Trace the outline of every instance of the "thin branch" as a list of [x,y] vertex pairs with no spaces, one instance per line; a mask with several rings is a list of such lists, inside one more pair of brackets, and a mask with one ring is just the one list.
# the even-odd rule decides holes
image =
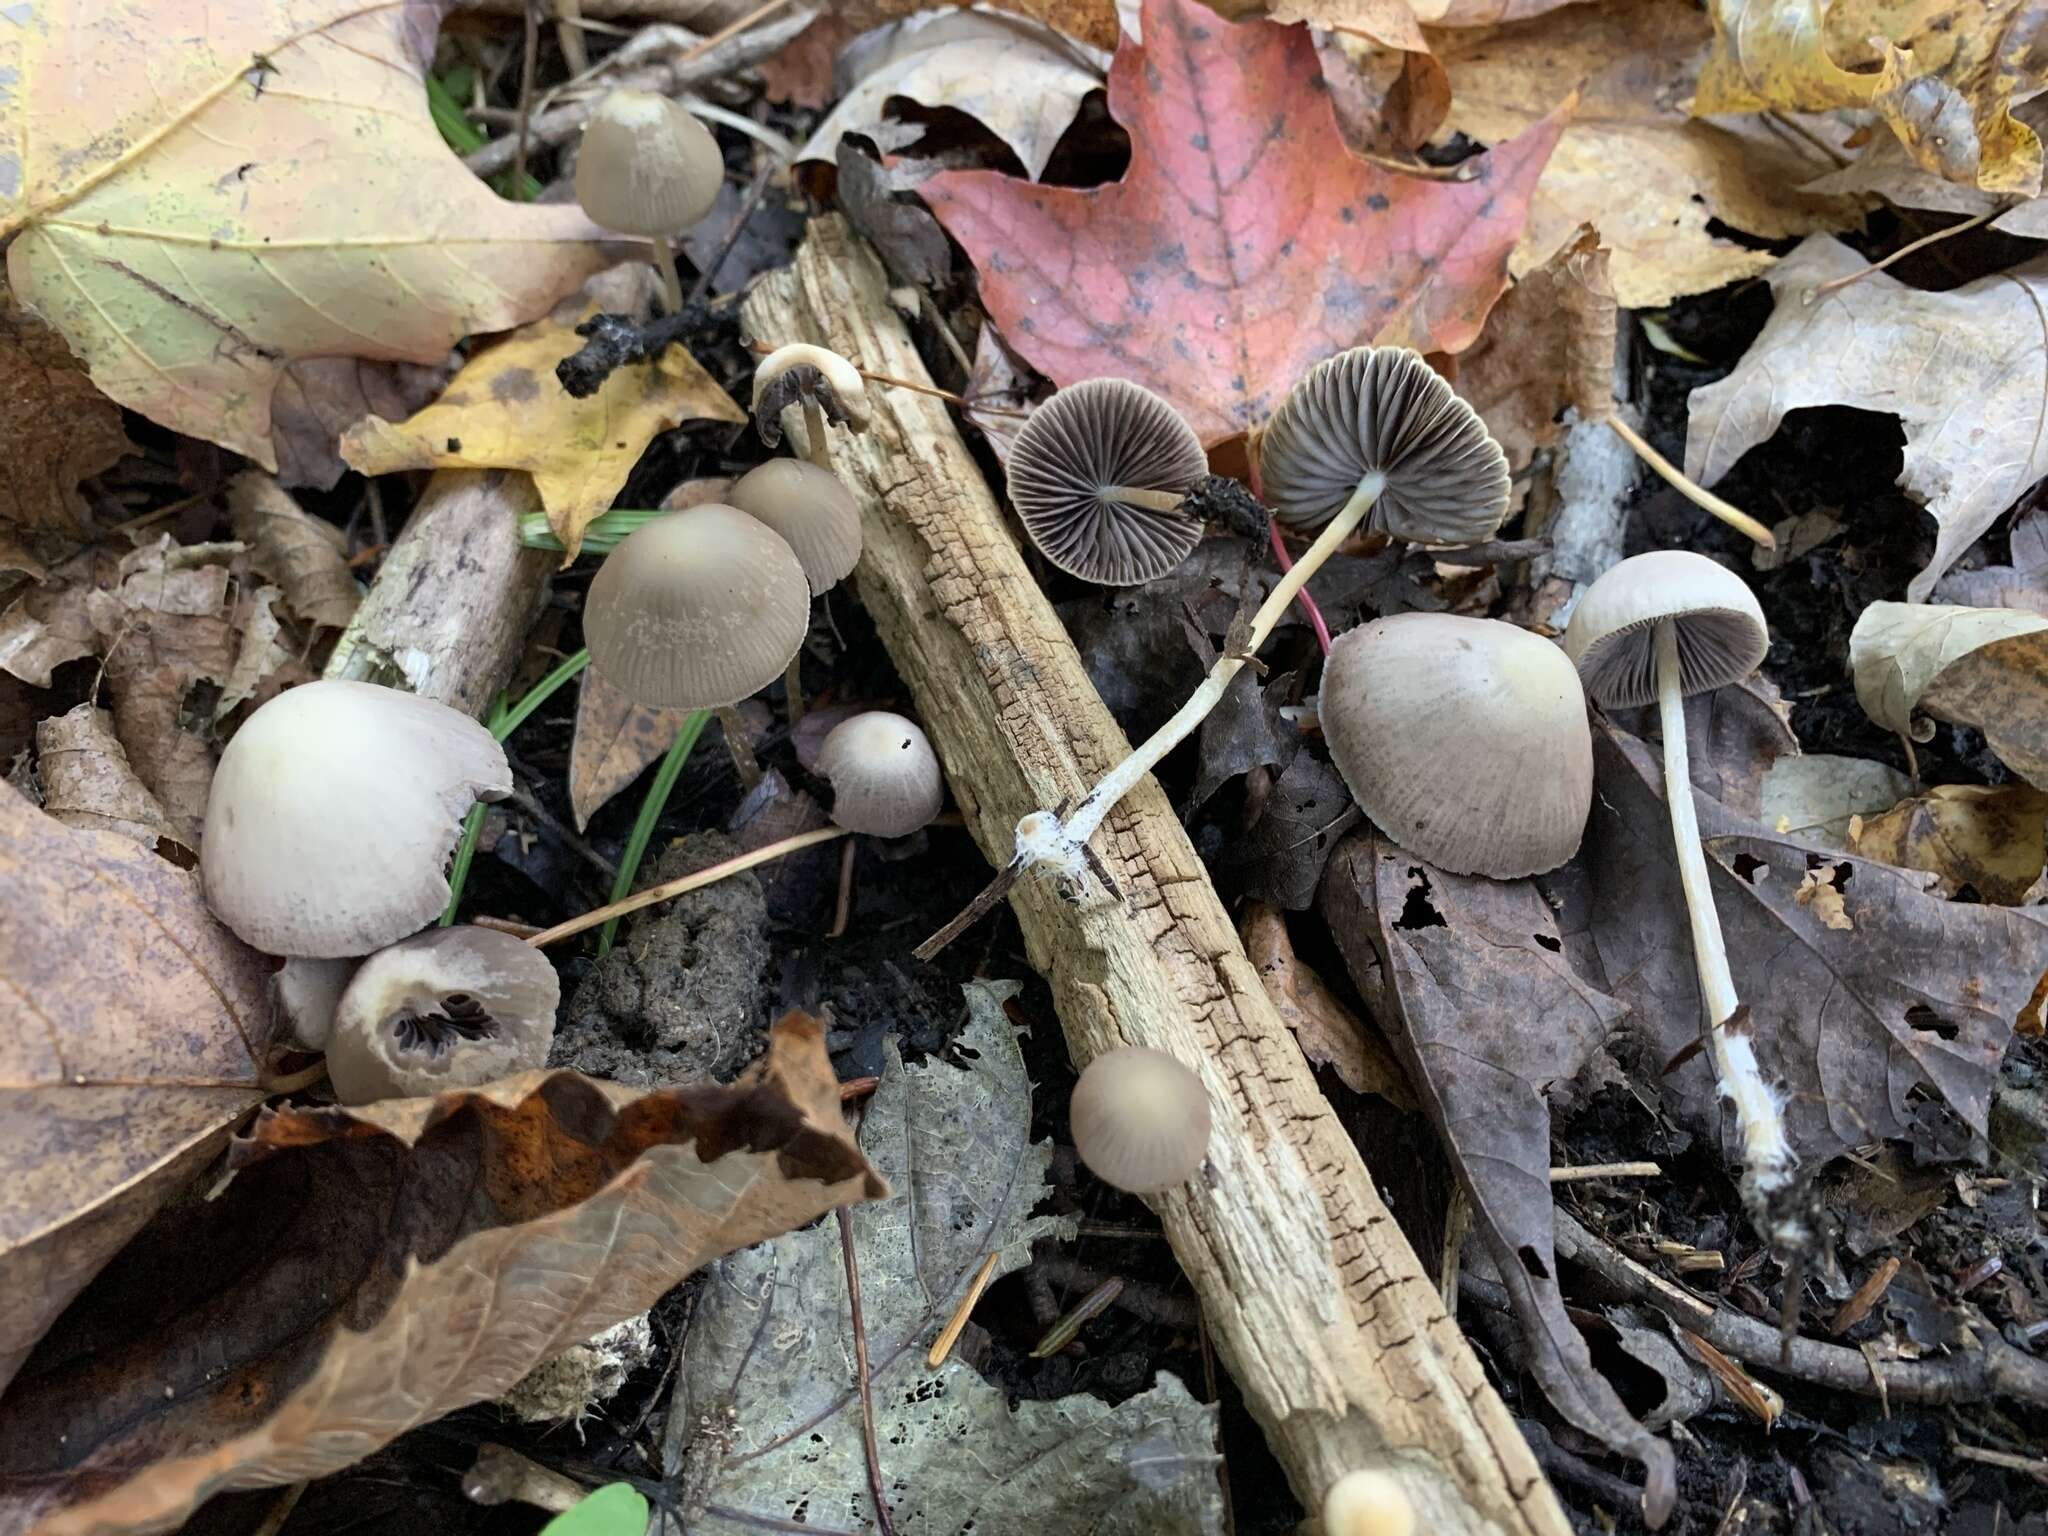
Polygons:
[[1612,429],[1650,468],[1687,499],[1767,549],[1776,549],[1775,535],[1766,526],[1750,515],[1694,482],[1660,453],[1617,413],[1604,418]]
[[1969,219],[1936,231],[1912,241],[1878,261],[1853,272],[1817,284],[1802,296],[1802,302],[1809,306],[1828,295],[1884,270],[1907,256],[1940,242],[1983,225],[2005,212],[2010,205],[2002,199],[1993,207]]
[[855,1347],[858,1392],[861,1406],[862,1435],[870,1490],[877,1524],[882,1536],[895,1536],[893,1521],[885,1495],[876,1433],[867,1335],[865,1329],[856,1250],[849,1208],[841,1205],[835,1212],[840,1232]]
[[848,835],[845,828],[829,827],[793,836],[686,876],[659,884],[533,935],[527,942],[538,949],[597,927],[617,918],[718,882],[726,878],[807,848]]

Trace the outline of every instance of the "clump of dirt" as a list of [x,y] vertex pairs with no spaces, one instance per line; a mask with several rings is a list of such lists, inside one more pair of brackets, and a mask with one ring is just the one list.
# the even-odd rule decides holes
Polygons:
[[[758,879],[746,872],[627,918],[622,939],[576,989],[557,1034],[550,1063],[641,1088],[701,1081],[728,1081],[760,1054],[766,1011],[765,977],[770,958],[765,895]],[[724,833],[706,831],[680,838],[657,862],[642,887],[686,876],[738,855],[738,846]]]

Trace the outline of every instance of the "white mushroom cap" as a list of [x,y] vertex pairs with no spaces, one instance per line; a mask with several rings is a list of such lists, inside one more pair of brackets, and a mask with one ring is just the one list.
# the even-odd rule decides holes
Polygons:
[[1571,663],[1554,643],[1502,621],[1413,612],[1377,620],[1341,635],[1326,662],[1318,714],[1331,755],[1361,808],[1399,846],[1446,871],[1508,879],[1545,872],[1566,863],[1578,847],[1590,811],[1593,780],[1592,745],[1583,690]]
[[805,460],[779,457],[763,463],[734,482],[727,493],[728,502],[771,528],[787,542],[801,563],[813,594],[822,593],[847,576],[857,564],[863,543],[858,502],[836,475]]
[[859,371],[843,357],[827,348],[800,343],[782,346],[763,359],[755,372],[752,403],[757,432],[771,448],[780,443],[782,412],[805,397],[815,401],[832,424],[847,426],[857,432],[867,430],[868,410],[865,383]]
[[1644,706],[1656,700],[1654,633],[1658,622],[1671,619],[1676,624],[1682,694],[1710,691],[1747,678],[1763,661],[1770,641],[1759,600],[1740,576],[1707,557],[1690,551],[1674,550],[1638,554],[1611,567],[1587,588],[1570,618],[1564,644],[1589,694],[1604,706],[1618,708]]
[[275,1004],[293,1039],[308,1050],[325,1050],[341,995],[360,964],[358,957],[320,958],[289,957],[270,980]]
[[681,104],[651,92],[615,89],[599,103],[585,130],[573,182],[578,201],[594,223],[629,234],[669,236],[682,233],[702,220],[714,204],[724,176],[723,158],[714,136]]
[[586,595],[584,636],[598,674],[639,703],[655,708],[706,709],[736,704],[781,676],[809,630],[810,589],[797,555],[775,531],[735,507],[711,503],[649,521],[623,539],[601,565]]
[[551,962],[540,951],[507,934],[491,929],[462,926],[432,929],[382,950],[364,961],[342,995],[326,1050],[329,1075],[340,1103],[352,1105],[474,1086],[545,1065],[554,1034],[560,982]]
[[1070,1128],[1082,1162],[1107,1184],[1134,1193],[1155,1193],[1188,1181],[1204,1163],[1211,1126],[1210,1104],[1199,1075],[1171,1056],[1147,1047],[1119,1047],[1095,1057],[1082,1072],[1070,1100]]
[[1414,1510],[1406,1493],[1393,1477],[1381,1471],[1360,1470],[1351,1472],[1332,1485],[1325,1496],[1322,1518],[1323,1536],[1411,1536],[1415,1528]]
[[827,735],[818,753],[818,768],[835,790],[831,819],[848,830],[881,837],[902,837],[930,823],[943,805],[944,786],[939,763],[925,733],[914,722],[890,711],[867,711],[843,721]]
[[509,795],[513,782],[503,749],[478,722],[440,703],[402,691],[362,682],[322,681],[287,690],[255,711],[226,746],[212,781],[200,861],[207,898],[215,913],[242,939],[264,953],[312,957],[358,956],[416,931],[439,915],[451,894],[444,872],[472,802]]

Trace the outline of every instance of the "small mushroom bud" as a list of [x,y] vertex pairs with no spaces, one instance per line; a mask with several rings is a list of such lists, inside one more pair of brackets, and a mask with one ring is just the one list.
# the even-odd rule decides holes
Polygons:
[[783,413],[795,404],[802,408],[806,438],[803,454],[812,464],[829,471],[831,466],[825,442],[826,422],[865,433],[869,419],[865,385],[859,371],[844,358],[826,348],[805,344],[789,344],[778,349],[762,360],[755,373],[752,407],[758,435],[771,449],[781,442]]
[[338,1100],[353,1105],[474,1086],[545,1065],[554,1034],[560,982],[552,964],[537,949],[493,929],[463,926],[428,930],[365,959],[342,995],[328,1044],[328,1069]]
[[310,1051],[325,1051],[341,995],[360,964],[357,958],[316,959],[288,958],[272,979],[272,989],[279,1016],[284,1020],[294,1041]]
[[1210,1105],[1200,1077],[1171,1056],[1146,1047],[1121,1047],[1098,1055],[1082,1072],[1070,1100],[1070,1123],[1076,1149],[1083,1163],[1104,1182],[1131,1193],[1146,1194],[1167,1190],[1190,1179],[1204,1162],[1211,1124]]
[[1323,1536],[1412,1536],[1416,1522],[1412,1504],[1397,1480],[1382,1471],[1356,1470],[1334,1483],[1325,1496],[1322,1520]]
[[290,689],[261,706],[242,725],[221,756],[210,790],[201,861],[205,894],[214,912],[244,941],[267,954],[327,958],[362,955],[414,932],[438,916],[449,898],[445,869],[473,800],[503,798],[513,785],[504,750],[482,725],[443,704],[396,689],[361,682],[321,681]]
[[683,295],[670,241],[702,220],[713,206],[724,177],[723,156],[713,135],[683,106],[656,93],[624,89],[611,91],[599,104],[586,127],[573,181],[578,202],[593,221],[607,228],[652,238],[663,274],[669,313],[680,310]]
[[826,737],[819,751],[818,769],[834,787],[833,821],[853,831],[881,837],[903,837],[929,824],[942,808],[944,789],[940,766],[926,735],[914,722],[889,711],[868,711],[841,722]]
[[836,475],[802,459],[777,458],[763,463],[739,478],[727,493],[729,503],[771,528],[787,542],[802,565],[813,595],[826,591],[849,574],[859,559],[862,543],[860,512],[854,497]]

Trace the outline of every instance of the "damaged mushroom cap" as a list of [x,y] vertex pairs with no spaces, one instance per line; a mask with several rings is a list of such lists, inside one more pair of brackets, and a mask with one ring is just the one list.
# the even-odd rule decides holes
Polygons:
[[1672,620],[1676,630],[1681,692],[1686,695],[1712,690],[1745,679],[1762,663],[1770,643],[1759,600],[1740,576],[1701,554],[1673,549],[1636,555],[1611,567],[1587,588],[1569,620],[1564,643],[1589,695],[1605,707],[1624,708],[1648,705],[1656,700],[1654,632],[1659,621]]
[[1592,744],[1583,689],[1569,659],[1555,643],[1505,622],[1434,613],[1412,613],[1374,620],[1339,637],[1326,663],[1318,714],[1331,755],[1362,810],[1401,848],[1449,872],[1509,879],[1545,872],[1564,864],[1577,850],[1590,811],[1593,782]]
[[1273,417],[1260,444],[1261,486],[1279,521],[1293,527],[1319,527],[1339,511],[1369,474],[1385,478],[1365,526],[1411,542],[1455,545],[1482,542],[1495,534],[1509,509],[1510,479],[1507,459],[1478,416],[1413,350],[1393,347],[1360,347],[1339,354],[1310,369]]
[[1411,1536],[1416,1526],[1412,1503],[1397,1480],[1385,1472],[1359,1469],[1346,1475],[1331,1486],[1324,1499],[1322,1522],[1323,1536]]
[[818,769],[834,788],[832,819],[836,824],[856,832],[883,837],[903,837],[929,824],[943,805],[944,786],[938,760],[922,728],[901,715],[885,711],[867,711],[841,722],[827,735],[818,753]]
[[1120,1047],[1094,1058],[1081,1074],[1070,1100],[1070,1124],[1076,1150],[1084,1164],[1107,1184],[1135,1194],[1155,1193],[1185,1182],[1195,1174],[1205,1159],[1211,1124],[1210,1104],[1199,1075],[1171,1056],[1148,1047]]
[[713,206],[724,178],[724,159],[714,136],[681,104],[652,92],[619,88],[602,99],[586,127],[574,174],[574,188],[579,204],[595,223],[623,233],[649,236],[681,234],[701,221]]
[[832,473],[804,460],[780,458],[765,462],[738,479],[727,493],[730,503],[771,528],[787,542],[801,564],[813,594],[822,593],[847,576],[857,563],[863,545],[859,506],[846,486]]
[[868,412],[865,384],[858,370],[847,360],[829,349],[809,344],[789,344],[767,355],[755,370],[752,405],[758,435],[772,448],[780,443],[783,411],[806,397],[814,401],[831,424],[866,431]]
[[342,995],[326,1050],[329,1075],[340,1103],[352,1105],[474,1086],[545,1065],[554,1034],[560,983],[552,963],[539,951],[504,932],[476,927],[436,928],[385,948],[363,962]]
[[1010,499],[1034,543],[1057,567],[1090,582],[1123,586],[1152,580],[1177,566],[1201,539],[1202,521],[1178,506],[1163,510],[1114,495],[1120,488],[1162,494],[1178,501],[1207,471],[1207,459],[1198,436],[1166,401],[1140,385],[1118,378],[1097,378],[1063,388],[1032,413],[1013,442],[1007,466]]
[[736,704],[781,676],[806,637],[811,592],[799,559],[778,533],[735,507],[711,502],[648,522],[620,541],[593,578],[585,603],[584,632],[593,665],[602,677],[640,704],[658,708],[707,709]]
[[438,915],[450,896],[445,870],[472,802],[509,795],[513,782],[503,749],[481,724],[444,704],[396,689],[353,681],[320,681],[290,689],[258,708],[240,728],[222,754],[210,790],[200,866],[209,906],[241,939],[267,954],[318,958],[362,955],[419,929]]

